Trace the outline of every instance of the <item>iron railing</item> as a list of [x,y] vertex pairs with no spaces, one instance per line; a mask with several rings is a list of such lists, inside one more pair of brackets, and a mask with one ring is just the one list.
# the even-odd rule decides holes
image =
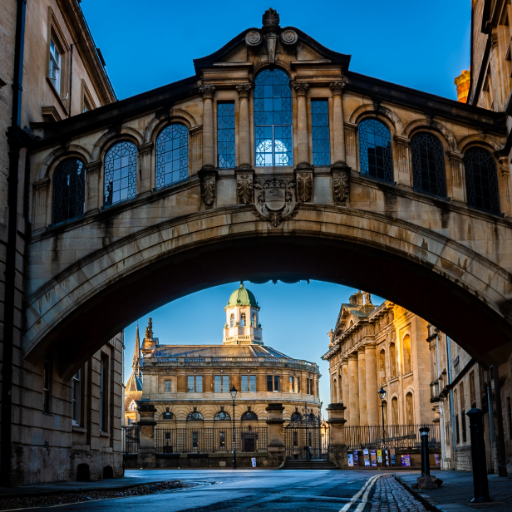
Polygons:
[[329,428],[320,426],[290,425],[284,429],[285,441],[285,451],[287,459],[303,460],[322,459],[328,460],[329,448]]
[[[226,422],[224,426],[195,428],[190,426],[181,428],[155,428],[155,448],[157,453],[231,453],[233,449],[233,428],[231,422]],[[268,427],[235,426],[235,439],[236,451],[241,453],[248,452],[266,452],[268,444]]]
[[342,428],[343,442],[349,450],[362,449],[366,448],[379,449],[383,447],[384,442],[387,449],[408,449],[421,447],[421,442],[419,429],[422,427],[429,427],[429,445],[431,449],[440,449],[440,428],[438,424],[423,424],[419,425],[393,425],[385,427],[385,436],[383,436],[383,431],[382,426],[350,426]]
[[138,453],[139,444],[140,440],[140,426],[122,426],[122,449],[123,453],[127,454],[131,454]]

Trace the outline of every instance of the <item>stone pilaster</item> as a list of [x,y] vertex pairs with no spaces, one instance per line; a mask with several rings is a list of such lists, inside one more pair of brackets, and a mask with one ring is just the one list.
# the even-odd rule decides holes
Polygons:
[[34,218],[33,222],[34,227],[34,231],[46,227],[51,220],[48,222],[47,216],[48,206],[47,200],[50,196],[49,192],[50,178],[45,178],[38,181],[33,184],[34,190]]
[[250,83],[236,84],[236,89],[239,96],[239,154],[238,156],[239,160],[237,169],[244,170],[252,170],[252,164],[250,138],[250,125],[249,102],[251,87],[252,87]]
[[268,414],[267,418],[268,432],[268,453],[269,465],[272,467],[278,467],[285,461],[285,456],[284,423],[284,418],[283,416],[284,408],[281,404],[277,403],[275,404],[269,404],[266,409]]
[[214,131],[213,108],[213,98],[215,89],[214,85],[209,84],[200,86],[199,90],[203,97],[203,160],[202,169],[210,169],[215,168],[214,151]]
[[155,414],[157,411],[153,404],[142,402],[138,402],[138,409],[140,419],[138,423],[140,427],[140,437],[138,457],[138,466],[144,468],[152,468],[156,467],[155,428],[157,423],[155,420]]
[[379,425],[378,406],[378,396],[376,360],[376,346],[373,344],[365,344],[365,353],[366,387],[366,395],[367,421],[368,425]]
[[347,408],[342,404],[331,404],[327,406],[329,430],[329,459],[336,463],[341,467],[345,467],[348,465],[347,456],[347,451],[344,433],[344,426],[346,422],[344,418],[344,412]]
[[297,158],[298,162],[297,167],[306,169],[311,167],[309,156],[309,146],[307,106],[306,102],[307,92],[309,85],[307,82],[294,82],[293,86],[296,92],[297,102]]
[[151,187],[152,169],[153,169],[152,162],[152,151],[155,144],[151,141],[146,143],[142,144],[138,147],[139,171],[138,195],[151,191]]
[[511,201],[510,192],[510,165],[508,156],[503,156],[499,158],[499,168],[498,172],[500,201],[500,209],[503,214],[508,216],[512,215]]
[[[346,358],[341,361],[342,383],[342,389],[343,403],[347,408],[349,405],[349,394],[350,392],[349,377],[348,358]],[[344,416],[350,426],[350,409],[347,409]]]
[[87,189],[85,209],[87,213],[98,210],[100,207],[100,173],[102,162],[98,160],[88,163],[86,166],[86,171]]
[[452,199],[456,201],[466,202],[466,193],[463,169],[463,156],[460,152],[449,151],[448,154],[450,166],[451,173],[451,177]]
[[365,357],[365,353],[364,346],[358,349],[358,369],[359,403],[360,425],[367,425],[368,423],[367,417],[366,384],[366,372]]
[[403,186],[412,188],[413,184],[412,167],[411,160],[410,141],[407,137],[399,135],[395,135],[396,155],[396,172],[395,176],[397,184],[399,184]]
[[343,104],[343,98],[342,96],[344,87],[346,83],[346,78],[330,84],[330,88],[332,92],[333,100],[333,125],[332,129],[333,145],[333,162],[346,164],[345,138],[344,133]]
[[358,363],[358,358],[357,353],[351,353],[348,358],[348,364],[350,384],[349,385],[349,399],[350,421],[350,426],[360,426],[359,395]]

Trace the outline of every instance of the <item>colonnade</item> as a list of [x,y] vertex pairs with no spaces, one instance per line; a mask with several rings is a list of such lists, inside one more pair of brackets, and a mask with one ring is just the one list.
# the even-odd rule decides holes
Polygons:
[[[337,377],[338,392],[338,402],[342,402],[347,408],[344,415],[348,426],[371,425],[379,425],[378,384],[377,373],[376,344],[366,344],[341,360],[340,373]],[[341,386],[338,385],[341,379]]]

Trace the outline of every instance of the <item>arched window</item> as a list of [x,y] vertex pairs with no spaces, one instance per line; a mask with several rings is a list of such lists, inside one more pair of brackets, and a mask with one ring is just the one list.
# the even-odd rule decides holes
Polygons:
[[234,327],[234,314],[231,314],[230,319],[230,327]]
[[214,417],[214,420],[231,420],[230,414],[224,411],[219,411],[221,412],[216,413]]
[[442,145],[438,138],[429,133],[423,132],[414,136],[411,141],[412,160],[413,168],[413,177],[414,189],[429,194],[441,197],[446,197],[446,178],[444,153]]
[[85,165],[79,158],[67,158],[59,163],[53,174],[53,197],[52,220],[53,224],[64,222],[83,215],[85,206]]
[[293,166],[292,124],[293,120],[292,113],[292,103],[290,83],[288,76],[280,69],[264,69],[256,78],[254,93],[254,121],[255,143],[255,165],[259,167],[266,166]]
[[486,150],[479,147],[472,147],[466,151],[464,157],[467,197],[467,202],[469,206],[494,213],[500,213],[498,182],[496,165],[493,156]]
[[104,206],[110,206],[136,196],[137,160],[137,148],[133,143],[125,141],[114,145],[107,153],[105,157],[104,190]]
[[249,409],[247,411],[242,414],[241,419],[243,421],[254,420],[258,420],[257,414]]
[[241,321],[240,325],[243,327],[245,327],[246,323],[246,315],[247,314],[243,313],[241,315]]
[[393,182],[393,163],[392,158],[391,135],[387,127],[381,122],[375,119],[368,119],[361,122],[358,127],[359,145],[360,169],[361,174],[380,180],[388,182]]
[[333,379],[332,398],[332,403],[336,403],[339,401],[337,396],[338,386],[337,379],[335,378]]
[[173,414],[174,413],[167,411],[163,413],[162,418],[164,420],[173,420]]
[[380,352],[379,357],[379,371],[380,383],[382,384],[386,382],[386,366],[385,355],[385,351],[383,348]]
[[398,407],[398,401],[396,397],[395,397],[393,398],[392,399],[392,419],[393,425],[397,425],[399,424]]
[[382,403],[382,407],[384,416],[384,424],[387,425],[388,425],[388,416],[387,405],[387,401],[383,401]]
[[158,136],[156,142],[156,188],[158,189],[179,182],[188,178],[189,154],[189,136],[187,128],[181,124],[173,124],[166,127]]
[[188,414],[187,417],[187,421],[195,421],[202,420],[204,419],[201,413],[198,412],[194,410],[194,411]]
[[403,348],[404,370],[404,375],[406,375],[412,372],[411,349],[411,339],[409,335],[406,335],[403,340]]
[[291,419],[292,422],[300,422],[302,418],[301,414],[297,411],[292,414]]
[[414,425],[414,418],[413,401],[413,397],[412,393],[408,392],[406,396],[406,412],[407,416],[406,420],[408,425]]
[[257,323],[256,314],[253,314],[252,319],[252,327],[257,327]]
[[390,360],[390,368],[391,378],[395,378],[397,375],[397,370],[396,351],[396,347],[395,343],[391,343],[390,346],[389,354]]

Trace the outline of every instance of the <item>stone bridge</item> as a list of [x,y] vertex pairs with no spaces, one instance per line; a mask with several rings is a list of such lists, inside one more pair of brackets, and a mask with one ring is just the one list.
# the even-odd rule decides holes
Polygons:
[[[491,363],[510,351],[512,331],[512,233],[509,161],[503,151],[506,133],[503,115],[360,75],[349,70],[350,57],[327,49],[298,29],[264,28],[247,30],[212,55],[195,61],[196,76],[56,123],[37,123],[31,127],[40,138],[30,153],[31,231],[27,237],[24,355],[29,361],[39,361],[48,349],[58,347],[59,371],[67,379],[102,344],[141,315],[188,293],[241,278],[254,281],[316,279],[359,287],[396,302],[435,324],[479,360]],[[123,142],[134,148],[128,185],[125,200],[111,200],[116,186],[111,167],[113,149]],[[481,186],[491,203],[480,204],[475,199],[476,165],[469,155],[478,147],[480,175],[489,180],[491,191]],[[383,142],[369,142],[361,124],[371,119],[384,129]],[[77,179],[72,214],[62,218],[63,190],[70,194],[71,174]],[[282,81],[269,94],[280,101],[267,108],[264,85],[259,85],[260,75]],[[180,134],[180,148],[171,147],[160,135],[173,125]],[[64,187],[55,176],[72,160],[75,166]],[[374,151],[387,153],[388,161],[377,165],[364,159]],[[269,107],[280,115],[278,123],[258,118]],[[441,149],[417,148],[421,137]],[[173,159],[181,175],[174,179],[175,168],[164,166]],[[283,113],[289,98],[289,120]],[[288,122],[289,134],[279,131]],[[324,139],[320,158],[319,138]],[[273,149],[265,151],[268,138]],[[389,173],[378,175],[377,168]]]

